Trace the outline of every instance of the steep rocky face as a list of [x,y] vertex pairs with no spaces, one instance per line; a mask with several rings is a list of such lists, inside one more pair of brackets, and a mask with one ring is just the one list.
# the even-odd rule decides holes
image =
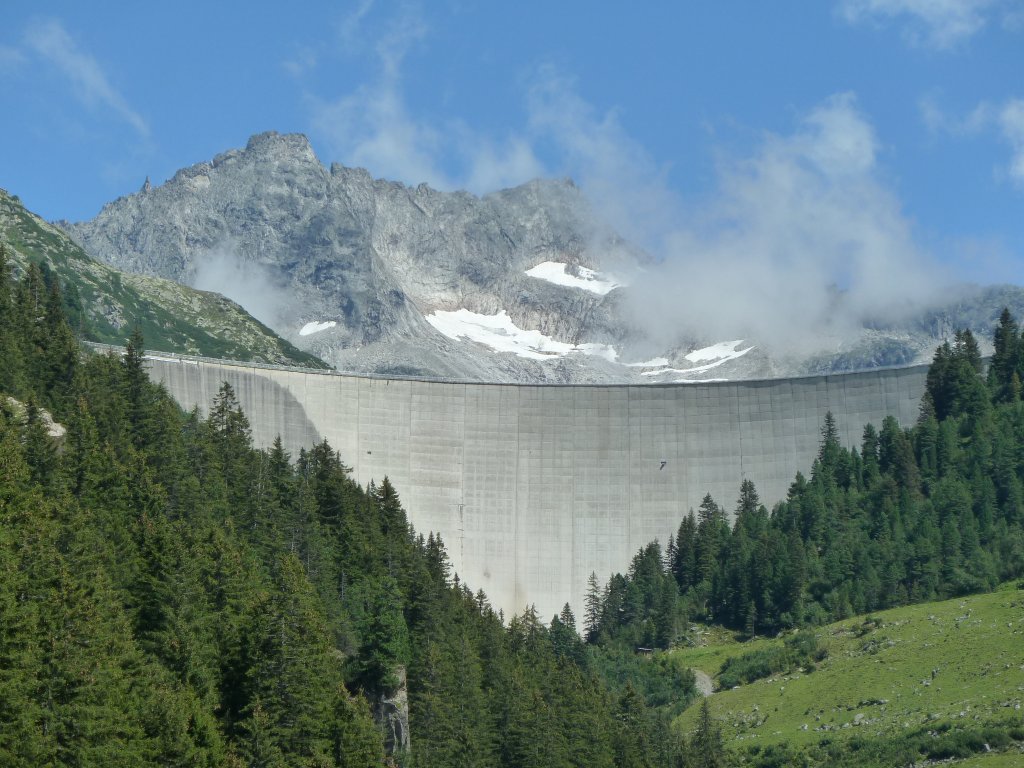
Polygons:
[[1024,310],[1020,289],[1006,288],[975,292],[906,325],[865,328],[857,339],[825,340],[820,353],[784,356],[769,351],[772,340],[677,339],[670,349],[651,349],[642,330],[631,326],[621,308],[631,275],[644,267],[646,257],[601,224],[578,189],[569,181],[537,181],[481,197],[373,179],[365,170],[321,165],[304,136],[267,133],[253,137],[244,150],[233,150],[178,172],[170,181],[109,203],[92,222],[60,223],[92,255],[128,271],[169,278],[232,297],[291,342],[346,371],[499,381],[651,383],[694,379],[763,377],[924,361],[949,330],[966,324],[985,335],[998,315],[997,299]]
[[405,754],[410,752],[409,706],[407,672],[404,665],[398,665],[394,671],[396,683],[394,687],[372,695],[374,720],[383,733],[385,750],[388,755]]
[[601,268],[617,260],[619,268],[631,268],[638,258],[606,236],[603,243],[578,190],[569,182],[539,181],[481,198],[373,179],[365,170],[321,165],[304,136],[268,133],[253,137],[244,150],[233,150],[178,172],[170,181],[108,204],[93,222],[62,224],[95,257],[130,271],[164,277],[230,294],[231,285],[210,284],[210,272],[264,281],[257,292],[267,307],[254,307],[242,297],[235,297],[289,340],[346,369],[475,378],[577,380],[589,361],[560,361],[554,366],[516,356],[502,356],[456,342],[434,328],[426,318],[434,313],[463,310],[490,317],[505,310],[516,328],[534,330],[564,344],[619,342],[631,333],[615,315],[615,297],[562,286],[524,274],[545,260],[566,265],[570,272],[579,266]]

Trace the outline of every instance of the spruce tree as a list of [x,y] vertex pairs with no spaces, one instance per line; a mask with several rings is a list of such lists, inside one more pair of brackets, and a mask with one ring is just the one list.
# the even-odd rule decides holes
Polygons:
[[725,752],[720,727],[711,714],[708,699],[704,698],[701,703],[700,713],[697,725],[688,745],[688,760],[687,765],[691,768],[720,768],[726,765]]

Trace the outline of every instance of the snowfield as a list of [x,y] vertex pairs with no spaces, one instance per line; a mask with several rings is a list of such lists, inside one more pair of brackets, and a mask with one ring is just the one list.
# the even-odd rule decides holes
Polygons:
[[497,352],[510,352],[524,358],[536,360],[550,360],[575,352],[597,356],[615,363],[618,354],[613,347],[604,344],[590,343],[575,345],[555,340],[536,330],[519,329],[504,310],[492,315],[484,315],[464,309],[454,311],[436,311],[426,316],[427,321],[442,334],[454,340],[467,339],[484,345]]
[[[646,376],[655,376],[673,374],[684,374],[689,375],[703,373],[718,367],[725,363],[739,358],[755,348],[752,346],[743,349],[736,349],[745,341],[741,339],[718,343],[701,349],[695,350],[685,355],[685,359],[690,362],[706,364],[684,369],[665,367],[655,370],[645,371],[640,374]],[[685,379],[675,379],[676,383],[688,383],[693,380]],[[700,381],[723,381],[727,379],[703,379]]]
[[307,336],[336,326],[336,321],[314,321],[305,324],[299,332],[299,336]]
[[627,367],[643,367],[647,368],[656,367],[666,367],[669,363],[668,359],[663,357],[658,357],[645,362],[621,363]]
[[504,309],[492,315],[485,315],[462,308],[454,311],[437,310],[426,316],[426,320],[443,335],[456,341],[467,340],[481,344],[496,352],[509,352],[524,358],[543,361],[557,359],[572,353],[580,353],[600,358],[627,367],[650,368],[641,372],[641,376],[685,376],[674,380],[679,383],[702,381],[723,381],[727,379],[691,379],[686,377],[707,372],[729,361],[741,357],[755,347],[738,348],[744,340],[722,342],[691,352],[684,357],[687,361],[704,364],[683,369],[670,367],[668,358],[660,357],[643,362],[624,363],[618,362],[618,352],[613,346],[599,343],[582,343],[575,345],[553,339],[536,330],[525,330],[516,326]]
[[561,286],[581,289],[603,296],[622,284],[610,276],[602,275],[594,270],[582,266],[577,267],[578,275],[567,273],[567,264],[559,262],[545,261],[525,271],[526,275]]
[[718,360],[726,361],[740,357],[754,347],[751,347],[737,352],[736,347],[743,343],[743,339],[733,341],[721,342],[702,349],[695,350],[685,355],[685,359],[691,362],[695,363]]

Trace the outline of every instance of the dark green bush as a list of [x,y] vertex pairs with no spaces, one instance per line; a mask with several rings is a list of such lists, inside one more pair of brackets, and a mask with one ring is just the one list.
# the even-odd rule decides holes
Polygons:
[[759,649],[727,660],[718,676],[720,687],[726,689],[777,674],[784,674],[800,667],[808,667],[826,657],[827,651],[821,644],[813,632],[809,630],[802,630],[786,639],[783,645]]

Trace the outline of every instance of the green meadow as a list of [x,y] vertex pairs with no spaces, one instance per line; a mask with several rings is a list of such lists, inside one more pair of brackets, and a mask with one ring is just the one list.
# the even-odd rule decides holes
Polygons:
[[[720,724],[726,748],[754,754],[768,752],[780,745],[796,748],[847,743],[854,750],[865,744],[934,739],[970,732],[977,736],[977,754],[957,764],[986,768],[1024,764],[1020,741],[1024,720],[1024,590],[1013,583],[990,593],[888,610],[839,622],[817,629],[818,642],[828,651],[825,660],[712,694],[710,711]],[[718,629],[701,636],[701,645],[671,652],[682,663],[716,678],[727,658],[782,645],[782,638],[740,642]],[[1013,734],[1007,743],[985,752],[986,727]],[[693,731],[698,707],[691,707],[678,718],[677,726],[686,732]]]

